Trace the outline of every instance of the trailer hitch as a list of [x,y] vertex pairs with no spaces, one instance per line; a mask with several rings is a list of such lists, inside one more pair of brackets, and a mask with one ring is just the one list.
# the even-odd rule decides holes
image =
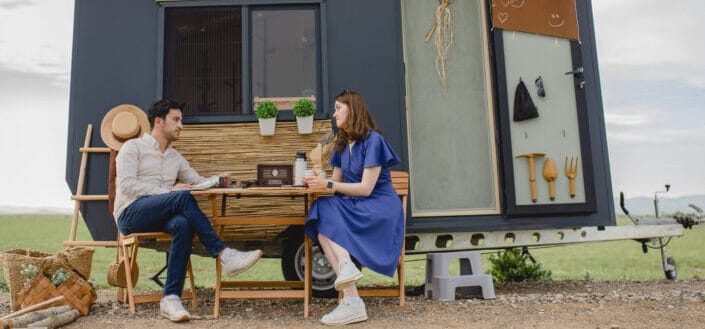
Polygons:
[[[636,225],[652,225],[679,224],[686,228],[691,228],[695,225],[705,223],[705,212],[699,207],[689,203],[689,207],[696,211],[693,213],[685,213],[677,212],[670,217],[664,218],[660,217],[659,200],[658,193],[667,193],[670,189],[670,184],[665,184],[665,191],[657,191],[654,195],[654,202],[655,218],[636,218],[632,216],[626,208],[624,201],[624,193],[620,191],[620,207],[626,216]],[[641,239],[636,241],[641,243],[643,253],[647,253],[649,248],[659,249],[661,256],[662,266],[666,278],[673,281],[677,275],[677,265],[674,258],[667,255],[666,248],[670,241],[671,237],[664,241],[663,237],[652,239]],[[654,246],[648,244],[653,242]]]
[[677,212],[672,215],[672,217],[660,217],[659,202],[657,195],[656,194],[654,202],[656,213],[656,217],[637,218],[631,215],[627,209],[624,202],[624,196],[623,192],[620,192],[620,207],[623,212],[635,225],[653,225],[676,224],[681,224],[684,228],[689,229],[696,225],[705,223],[705,212],[698,206],[691,204],[687,205],[695,211],[694,213],[687,213]]

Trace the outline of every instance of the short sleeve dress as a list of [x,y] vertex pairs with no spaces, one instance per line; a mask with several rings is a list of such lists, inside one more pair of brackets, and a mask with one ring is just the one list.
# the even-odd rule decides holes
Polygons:
[[345,147],[342,152],[334,151],[331,160],[331,165],[342,169],[343,181],[347,183],[360,183],[364,168],[378,166],[382,167],[378,180],[369,197],[348,196],[337,193],[333,196],[321,197],[312,205],[305,224],[305,232],[316,242],[319,232],[344,248],[364,266],[374,271],[392,277],[396,268],[404,237],[404,216],[401,202],[391,183],[390,167],[401,162],[387,140],[375,131],[371,131],[367,138],[352,145],[352,149]]

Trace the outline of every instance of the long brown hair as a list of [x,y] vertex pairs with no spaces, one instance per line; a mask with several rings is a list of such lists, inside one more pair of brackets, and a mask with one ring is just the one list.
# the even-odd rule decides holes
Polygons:
[[347,105],[349,109],[346,121],[346,129],[340,128],[336,138],[335,147],[336,151],[341,152],[346,145],[353,141],[359,141],[367,138],[372,130],[380,132],[374,120],[369,113],[367,104],[363,96],[358,93],[353,91],[343,90],[334,100]]

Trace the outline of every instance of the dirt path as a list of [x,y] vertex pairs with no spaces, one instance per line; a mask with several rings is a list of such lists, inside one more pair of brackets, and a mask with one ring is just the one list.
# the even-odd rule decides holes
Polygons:
[[[497,298],[493,301],[474,298],[459,298],[453,302],[436,302],[417,296],[408,297],[406,306],[399,307],[393,298],[366,298],[369,321],[351,326],[356,328],[491,328],[705,328],[705,280],[684,281],[620,282],[568,282],[512,284],[495,286]],[[318,321],[323,314],[333,308],[335,301],[327,299],[314,299],[311,308],[311,318],[303,319],[301,302],[297,300],[229,300],[224,302],[222,316],[216,320],[210,316],[213,306],[211,289],[198,293],[202,300],[197,310],[191,312],[202,317],[187,324],[173,324],[159,316],[157,304],[139,304],[137,316],[129,315],[125,306],[113,301],[114,293],[107,291],[99,291],[99,301],[92,307],[91,315],[81,318],[67,328],[182,328],[186,327],[199,328],[315,328],[324,327]],[[3,293],[0,297],[0,315],[9,312],[8,295]]]

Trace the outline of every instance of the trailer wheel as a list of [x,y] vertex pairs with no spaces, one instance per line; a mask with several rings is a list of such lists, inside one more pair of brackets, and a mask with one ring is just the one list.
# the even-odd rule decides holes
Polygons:
[[668,280],[675,280],[677,276],[677,265],[673,257],[667,257],[666,262],[668,266],[666,266],[670,269],[664,271],[665,275]]
[[[312,249],[312,292],[313,296],[321,298],[337,297],[338,294],[334,287],[334,282],[337,276],[329,265],[325,256],[319,246],[314,245]],[[304,247],[303,240],[303,236],[298,236],[293,234],[283,242],[283,246],[281,264],[283,276],[287,280],[298,280],[303,281],[304,275],[304,255],[303,251]]]

